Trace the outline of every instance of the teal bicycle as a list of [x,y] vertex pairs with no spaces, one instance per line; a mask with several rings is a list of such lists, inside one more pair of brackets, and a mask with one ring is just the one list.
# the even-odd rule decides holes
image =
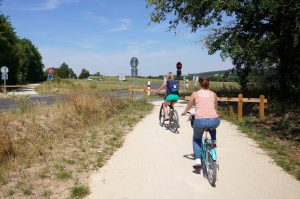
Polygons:
[[[217,162],[216,143],[207,136],[208,132],[214,129],[206,129],[208,128],[204,129],[204,133],[202,141],[201,156],[201,167],[198,167],[194,169],[197,170],[201,171],[201,169],[202,169],[204,177],[208,179],[209,183],[214,187],[216,186],[215,183],[216,183],[217,175],[217,171],[219,168],[219,166]],[[195,115],[189,112],[188,113],[190,114],[189,119],[190,123],[193,128],[194,118],[195,120]]]

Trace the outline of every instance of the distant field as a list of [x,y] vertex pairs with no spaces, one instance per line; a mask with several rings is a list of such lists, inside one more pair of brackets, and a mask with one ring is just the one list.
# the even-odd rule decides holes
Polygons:
[[[107,91],[122,90],[126,90],[130,87],[129,86],[133,85],[134,79],[130,77],[126,77],[126,81],[119,81],[119,77],[103,76],[100,81],[97,76],[97,78],[92,76],[93,80],[81,79],[83,80],[75,79],[57,79],[51,82],[46,82],[40,85],[37,89],[38,92],[43,94],[62,93],[66,90],[70,89],[75,90],[80,90],[88,88],[94,89],[92,90],[96,91]],[[140,78],[135,78],[137,88],[142,88],[146,86],[148,81],[155,82],[163,82],[163,80],[156,79]]]
[[[136,82],[136,88],[144,88],[147,84],[148,81],[160,83],[164,83],[162,79],[137,78],[127,77],[125,81],[119,81],[119,78],[115,76],[107,76],[101,77],[101,80],[99,80],[99,77],[93,76],[92,77],[93,80],[81,79],[83,80],[75,79],[57,79],[51,82],[46,82],[40,85],[37,89],[38,92],[44,94],[60,94],[69,89],[75,90],[79,90],[91,89],[95,91],[107,91],[124,90],[128,90],[129,86],[133,85],[134,81]],[[212,90],[218,93],[228,93],[232,92],[235,93],[240,90],[240,86],[235,82],[211,82],[211,90]],[[200,88],[199,87],[198,83],[192,82],[190,81],[188,88],[184,89],[184,82],[180,80],[180,88],[188,94]]]

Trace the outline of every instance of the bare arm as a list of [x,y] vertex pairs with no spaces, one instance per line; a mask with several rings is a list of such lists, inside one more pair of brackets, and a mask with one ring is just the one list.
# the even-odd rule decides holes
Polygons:
[[195,93],[193,93],[190,98],[189,102],[185,110],[181,115],[186,115],[189,110],[193,107],[195,100]]
[[167,84],[164,82],[160,87],[160,89],[159,87],[155,93],[157,93],[162,90],[162,89],[166,87]]
[[215,93],[215,108],[218,113],[218,104],[217,95]]

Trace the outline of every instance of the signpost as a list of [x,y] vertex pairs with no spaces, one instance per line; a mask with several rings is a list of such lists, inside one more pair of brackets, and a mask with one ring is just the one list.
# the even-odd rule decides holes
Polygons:
[[138,59],[136,57],[132,57],[134,58],[131,58],[130,62],[131,68],[131,75],[134,79],[134,87],[136,87],[135,77],[139,76],[138,75],[138,71],[137,67],[139,62],[138,63]]
[[135,57],[133,57],[130,62],[131,68],[131,76],[133,77],[137,77],[138,75],[138,68],[137,70],[138,63],[139,63],[137,58]]
[[53,80],[54,76],[53,77],[54,69],[52,68],[48,68],[47,70],[48,76],[47,80],[51,80],[49,81]]
[[124,74],[119,74],[119,81],[125,81],[126,79]]
[[181,76],[182,63],[181,62],[177,62],[176,64],[177,72],[177,76],[178,82]]
[[6,94],[7,93],[6,90],[6,81],[8,78],[8,74],[9,70],[8,67],[4,66],[2,66],[1,69],[2,76],[1,74],[2,80],[4,80],[4,93]]
[[119,74],[119,81],[122,81],[122,88],[123,86],[123,81],[127,80],[126,79],[125,75],[123,74]]

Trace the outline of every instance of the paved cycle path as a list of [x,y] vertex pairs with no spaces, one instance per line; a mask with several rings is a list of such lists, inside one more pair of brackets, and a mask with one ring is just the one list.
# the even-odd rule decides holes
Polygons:
[[[95,199],[195,199],[203,198],[208,199],[212,198],[217,199],[253,199],[300,199],[300,183],[293,177],[283,171],[280,167],[276,166],[270,158],[250,139],[238,131],[236,126],[223,120],[217,132],[218,146],[217,150],[220,167],[216,187],[211,187],[203,175],[194,173],[192,168],[193,160],[183,157],[192,152],[192,129],[187,121],[187,117],[180,117],[181,128],[179,130],[179,134],[174,134],[158,124],[158,114],[161,102],[155,102],[156,106],[153,112],[136,125],[132,132],[128,134],[123,147],[114,154],[105,166],[91,176],[90,181],[91,194],[86,198]],[[176,104],[176,109],[180,113],[184,110],[185,104]]]

